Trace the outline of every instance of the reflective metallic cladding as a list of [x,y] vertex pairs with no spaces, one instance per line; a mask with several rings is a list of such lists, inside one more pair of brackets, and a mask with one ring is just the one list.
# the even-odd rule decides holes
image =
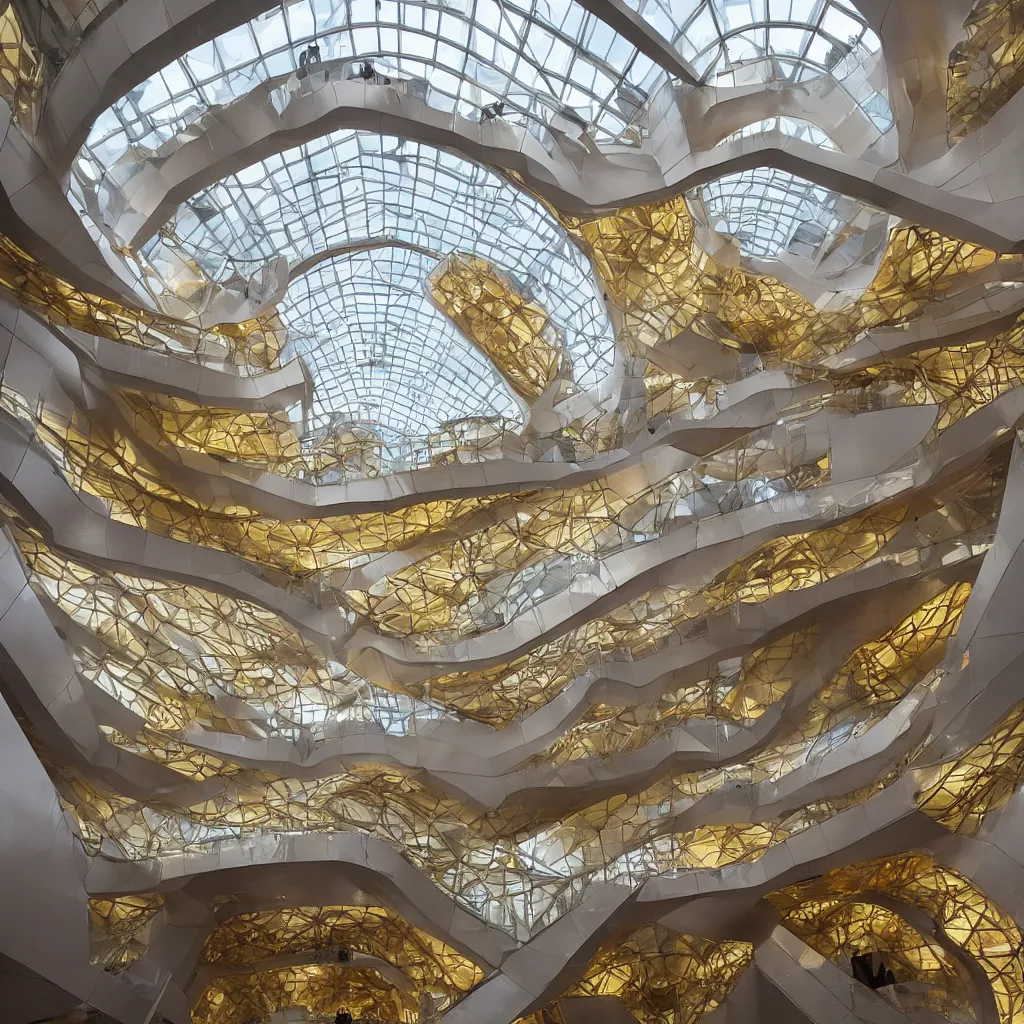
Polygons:
[[7,212],[0,244],[0,864],[0,1004],[20,1021],[179,1024],[330,1024],[339,1013],[376,1024],[757,1024],[762,1021],[1020,1024],[1024,1017],[1020,828],[1024,738],[1019,617],[1024,473],[1024,190],[1019,173],[1021,13],[1019,2],[752,0],[473,2],[0,1],[0,92],[10,113],[0,163]]

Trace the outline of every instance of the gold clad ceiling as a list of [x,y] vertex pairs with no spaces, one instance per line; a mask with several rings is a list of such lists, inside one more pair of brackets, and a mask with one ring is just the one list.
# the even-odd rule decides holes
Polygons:
[[[470,9],[363,10],[356,0],[298,0],[169,59],[97,118],[59,194],[122,289],[52,263],[26,230],[0,238],[0,290],[12,337],[0,377],[0,483],[4,565],[63,693],[11,643],[4,689],[89,862],[89,967],[129,986],[189,946],[168,974],[194,1024],[332,1020],[339,1007],[373,1021],[568,1024],[614,1000],[640,1024],[687,1024],[736,1006],[788,956],[798,982],[856,991],[855,956],[879,956],[895,980],[873,997],[956,1024],[1024,1022],[1024,958],[1013,879],[975,868],[990,845],[1006,852],[1024,769],[1024,705],[1010,682],[1014,661],[974,641],[1015,635],[993,608],[1018,543],[1024,318],[1022,257],[956,235],[953,217],[891,218],[873,251],[858,249],[878,206],[829,189],[834,166],[885,164],[883,139],[910,146],[876,28],[847,0],[771,3],[629,4],[630,41],[590,3],[494,9],[523,33],[513,71],[484,1]],[[756,263],[692,213],[685,191],[643,176],[669,162],[657,118],[710,161],[692,117],[693,97],[785,94],[799,85],[824,137],[816,158],[793,146],[828,197],[796,187],[779,201],[746,177],[747,203],[802,202],[778,260]],[[1024,24],[1018,0],[980,0],[931,86],[949,162],[989,132],[1024,81]],[[0,87],[21,132],[41,149],[55,69],[11,3],[0,12]],[[170,186],[193,142],[209,143],[258,101],[285,126],[248,155]],[[353,110],[387,99],[389,135],[360,119],[306,128],[295,109],[333,88]],[[161,187],[183,200],[153,239],[126,237]],[[399,19],[392,48],[360,52],[360,19]],[[789,129],[754,116],[723,144]],[[445,146],[431,150],[422,131],[445,113]],[[567,201],[569,180],[617,201]],[[799,54],[781,42],[802,16],[808,33]],[[650,54],[693,74],[684,88]],[[341,401],[350,378],[367,388],[356,405]],[[456,50],[465,58],[458,75],[437,72]],[[526,157],[502,164],[506,133]],[[395,409],[429,430],[397,431]],[[836,210],[849,229],[822,243]]]

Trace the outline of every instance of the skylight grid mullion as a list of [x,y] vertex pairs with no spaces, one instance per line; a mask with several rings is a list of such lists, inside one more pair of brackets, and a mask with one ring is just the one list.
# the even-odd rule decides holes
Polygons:
[[[462,211],[467,215],[459,218],[461,238],[451,240],[464,249],[476,230],[477,237],[485,237],[490,256],[499,266],[509,258],[500,251],[502,237],[516,237],[525,219],[536,218],[542,226],[542,238],[554,238],[555,226],[546,223],[541,212],[517,195],[488,180],[490,176],[484,171],[446,153],[440,161],[432,161],[423,147],[417,146],[414,154],[406,150],[413,182],[395,177],[393,158],[376,156],[376,150],[393,151],[391,142],[368,149],[361,144],[362,159],[378,170],[354,192],[342,188],[340,193],[346,214],[342,237],[351,230],[350,203],[353,195],[361,196],[376,208],[374,226],[379,225],[379,209],[383,186],[381,167],[388,166],[387,180],[395,189],[399,208],[425,213],[428,222],[439,220],[438,206]],[[547,243],[527,237],[525,248],[512,259],[513,275],[525,279],[527,273],[540,281],[583,281],[578,266],[569,272],[564,255],[541,262],[537,250]],[[308,254],[308,243],[303,243],[298,233],[308,201],[297,204],[284,203],[285,221],[296,249]],[[337,244],[339,204],[332,204],[329,209],[319,206],[315,220],[334,235],[318,240],[318,245]],[[286,162],[288,181],[297,187],[302,177],[316,179],[305,171],[307,164],[290,156]],[[575,294],[562,308],[575,317],[581,306]],[[251,206],[255,197],[251,189],[235,183]],[[344,136],[331,142],[334,147],[352,136]],[[592,310],[586,323],[594,331]],[[252,228],[259,229],[259,218],[253,218]],[[562,249],[567,253],[573,251],[563,240]],[[449,214],[445,228],[455,226]],[[470,187],[468,202],[460,199]],[[368,212],[372,208],[363,201],[360,206]],[[388,210],[395,206],[394,197],[388,204]],[[480,185],[486,183],[488,187],[481,193]]]
[[[259,44],[259,39],[248,24],[245,29],[249,32],[254,47],[259,54],[264,63],[269,56],[279,54],[288,47],[281,47],[270,51],[263,52]],[[228,69],[223,49],[215,43],[212,50],[215,60],[219,60],[219,64],[221,75],[218,77],[225,77]],[[286,15],[284,22],[289,39],[289,48],[294,48],[300,41],[293,37],[291,21]],[[182,60],[181,66],[186,76],[195,82],[196,76],[192,75]],[[326,29],[316,28],[312,38],[316,38],[320,34],[325,31]],[[465,70],[465,58],[462,63],[463,75]],[[245,71],[241,65],[236,71]],[[530,22],[534,24],[534,19],[530,18]],[[135,112],[140,115],[140,111]]]
[[[421,396],[429,396],[429,390],[424,390],[425,384],[441,378],[441,373],[428,375],[426,368],[431,358],[442,359],[452,339],[450,326],[425,301],[426,297],[415,288],[417,276],[415,262],[420,258],[401,250],[392,250],[389,259],[376,258],[377,265],[398,268],[398,272],[392,272],[393,285],[402,288],[405,299],[400,303],[389,301],[383,311],[390,335],[412,332],[416,344],[392,354],[394,365],[403,367],[410,388],[417,387]],[[404,409],[407,420],[411,413],[409,400],[395,401],[397,381],[393,374],[380,384],[382,395],[374,394],[374,402],[381,398],[380,409],[390,411],[392,418]],[[457,385],[480,380],[481,365],[478,360],[471,365],[464,361],[461,379],[449,374],[449,391]],[[483,387],[473,389],[466,399],[471,405],[464,404],[465,409],[480,407],[479,393]],[[446,392],[444,405],[437,406],[439,415],[457,407],[451,405],[450,397]],[[380,289],[376,281],[361,281],[360,288]],[[440,337],[432,324],[446,324],[446,333]],[[374,264],[374,254],[363,254],[368,258],[362,261],[367,266]],[[313,301],[308,289],[303,297],[306,302]],[[412,304],[418,297],[422,302],[417,310]],[[403,388],[401,395],[412,395],[411,390]],[[379,301],[373,308],[381,309]],[[377,323],[382,322],[378,313]]]
[[[462,65],[455,98],[457,104],[463,102],[464,92],[468,84],[466,72],[468,64],[470,47],[475,48],[475,36],[481,30],[477,23],[477,13],[480,0],[472,0],[470,16],[467,20],[468,24],[468,30],[465,44],[462,49]],[[484,34],[493,38],[490,33],[485,31]],[[492,44],[492,53],[494,48]]]

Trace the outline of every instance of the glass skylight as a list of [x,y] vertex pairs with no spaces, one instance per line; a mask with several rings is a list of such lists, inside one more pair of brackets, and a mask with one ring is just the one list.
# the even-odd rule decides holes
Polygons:
[[777,132],[800,140],[824,150],[834,151],[836,147],[827,133],[817,126],[805,120],[781,116],[777,116],[750,124],[721,140],[717,145],[723,145],[741,138],[758,136],[772,132]]
[[[612,371],[614,335],[588,263],[544,206],[480,165],[422,143],[342,129],[247,166],[186,200],[159,234],[137,248],[147,291],[177,295],[174,274],[195,264],[209,280],[239,290],[256,280],[263,295],[274,260],[305,270],[278,308],[294,334],[288,352],[305,356],[317,382],[313,426],[347,419],[407,437],[431,432],[452,419],[482,417],[521,421],[520,406],[489,361],[432,308],[423,288],[434,261],[454,252],[474,253],[510,276],[521,293],[549,311],[565,340],[569,373],[583,389],[593,388]],[[133,175],[156,151],[212,110],[245,96],[261,83],[311,83],[293,75],[302,67],[348,77],[404,83],[434,107],[480,120],[493,103],[504,102],[499,116],[588,131],[598,143],[619,141],[641,116],[648,96],[667,77],[664,71],[574,0],[446,0],[445,4],[369,0],[282,0],[277,6],[181,56],[130,91],[98,118],[76,163],[72,192],[98,235],[117,251],[129,241],[116,233]],[[838,83],[882,131],[892,121],[887,102],[867,81],[879,54],[878,40],[848,0],[628,0],[654,28],[675,45],[708,84],[723,85],[725,74],[802,83],[826,75]],[[765,259],[822,251],[847,223],[843,197],[782,171],[758,169],[722,178],[699,191],[709,226],[737,240],[744,255]],[[798,118],[774,117],[737,133],[779,130],[823,148],[833,148],[827,132]],[[340,249],[385,242],[394,246],[314,266]],[[288,101],[272,90],[268,104]]]
[[535,128],[561,118],[593,127],[597,140],[610,142],[620,138],[650,89],[666,78],[665,72],[604,23],[571,0],[447,0],[444,4],[365,0],[300,0],[284,3],[192,50],[154,74],[108,108],[94,124],[78,161],[78,170],[93,181],[136,145],[153,151],[215,106],[232,102],[262,83],[297,71],[303,50],[315,43],[320,62],[374,60],[375,69],[429,82],[429,105],[478,120],[486,105],[504,100],[506,118],[522,114]]
[[[762,80],[802,82],[826,74],[839,82],[883,134],[894,122],[886,97],[867,83],[863,70],[880,51],[880,41],[851,2],[836,0],[625,0],[692,65],[703,83],[714,85],[749,84],[739,70],[757,65]],[[732,72],[737,81],[729,83],[719,77]]]
[[431,303],[422,284],[437,261],[419,252],[393,246],[333,258],[318,264],[291,283],[280,313],[289,329],[289,355],[302,356],[314,380],[314,412],[318,427],[333,418],[340,422],[364,424],[375,429],[394,458],[401,454],[404,439],[424,436],[448,421],[474,416],[500,417],[518,424],[522,419],[519,405],[490,361],[467,341]]
[[627,0],[628,4],[680,52],[706,82],[731,65],[770,56],[779,58],[783,77],[797,80],[832,70],[847,53],[860,48],[870,54],[878,51],[881,43],[851,3],[841,3],[836,0]]
[[293,336],[293,353],[306,356],[316,383],[316,427],[338,417],[376,423],[400,434],[423,434],[450,420],[476,415],[521,419],[518,405],[490,362],[429,304],[425,280],[439,259],[452,252],[474,253],[511,277],[519,292],[547,310],[564,336],[572,378],[584,388],[593,387],[613,369],[614,335],[587,260],[544,206],[482,166],[424,144],[357,131],[341,131],[272,156],[221,181],[186,201],[163,231],[142,250],[153,266],[161,265],[165,239],[198,264],[211,281],[247,280],[268,262],[283,256],[294,270],[344,248],[387,241],[397,245],[313,267],[292,283],[279,309]]
[[704,186],[699,192],[710,226],[719,233],[734,239],[745,256],[768,260],[775,259],[786,250],[805,258],[831,243],[848,222],[850,202],[837,193],[787,172],[772,168],[762,167],[724,176]]

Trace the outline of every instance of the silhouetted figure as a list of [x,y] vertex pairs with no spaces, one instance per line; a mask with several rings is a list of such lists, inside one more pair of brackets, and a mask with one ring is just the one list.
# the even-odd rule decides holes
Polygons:
[[368,82],[374,82],[377,84],[388,85],[392,84],[391,78],[378,72],[372,61],[360,61],[356,77]]
[[870,954],[864,954],[856,953],[851,956],[851,966],[853,978],[860,983],[870,986],[872,977],[872,967]]
[[299,63],[300,67],[306,67],[313,64],[319,64],[321,60],[320,50],[318,44],[312,43],[301,53]]
[[485,121],[488,121],[503,117],[505,106],[504,101],[498,101],[484,106],[481,111]]
[[894,974],[886,965],[883,959],[879,956],[876,968],[873,953],[856,953],[851,958],[851,966],[854,979],[874,990],[893,985],[897,983]]

